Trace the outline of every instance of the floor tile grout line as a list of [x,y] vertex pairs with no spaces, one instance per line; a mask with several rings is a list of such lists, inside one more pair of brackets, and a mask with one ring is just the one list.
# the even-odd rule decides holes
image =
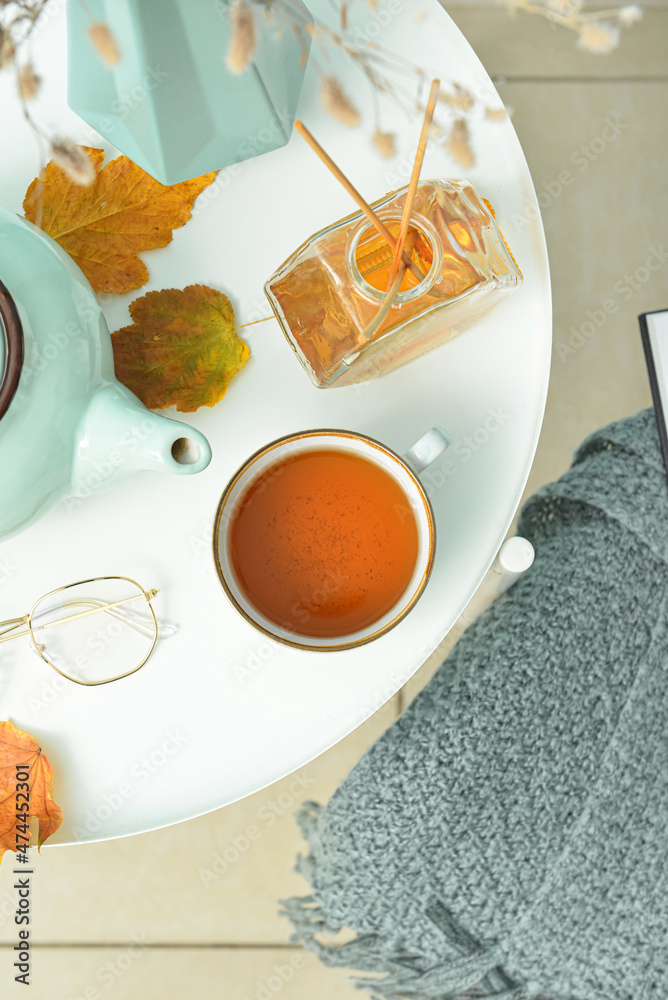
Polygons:
[[617,84],[621,85],[630,84],[659,83],[668,83],[668,75],[613,76],[584,77],[568,76],[562,77],[540,76],[512,76],[501,73],[490,75],[495,86],[502,86],[509,83],[516,84],[524,83],[531,84],[575,84],[580,85],[593,84]]
[[[461,12],[475,11],[501,13],[504,8],[499,8],[497,0],[484,0],[476,2],[469,0],[448,0],[444,3],[438,0],[447,12],[451,9]],[[592,12],[606,10],[612,6],[617,9],[625,5],[625,0],[616,0],[612,3],[602,0],[589,4]],[[659,10],[663,11],[665,0],[644,0],[643,7],[647,10],[654,11]],[[507,15],[509,21],[515,15]]]
[[[248,942],[236,943],[199,943],[177,942],[153,942],[149,943],[139,942],[140,947],[147,950],[187,949],[194,950],[264,950],[268,951],[279,950],[303,950],[301,944]],[[37,942],[31,943],[31,950],[48,949],[56,950],[75,949],[101,950],[135,948],[139,943],[135,941],[97,942]],[[0,951],[14,948],[11,944],[0,944]]]

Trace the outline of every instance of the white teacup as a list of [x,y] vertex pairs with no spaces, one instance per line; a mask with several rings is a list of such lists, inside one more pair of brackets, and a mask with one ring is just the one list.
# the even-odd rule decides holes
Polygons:
[[[213,554],[217,573],[225,593],[236,610],[254,627],[272,639],[296,648],[317,651],[329,651],[353,648],[378,638],[399,623],[417,602],[428,581],[434,561],[436,535],[432,507],[418,474],[440,456],[450,443],[447,433],[440,428],[432,428],[402,458],[386,446],[371,438],[349,431],[325,429],[297,433],[276,440],[261,449],[249,458],[231,479],[222,495],[215,517],[213,535]],[[391,608],[368,626],[350,634],[329,637],[302,634],[289,623],[279,625],[267,617],[255,606],[237,579],[229,544],[229,528],[249,486],[257,479],[289,457],[309,451],[320,451],[328,449],[346,452],[362,457],[378,465],[391,475],[401,488],[414,514],[418,533],[417,557],[410,580],[404,591]]]

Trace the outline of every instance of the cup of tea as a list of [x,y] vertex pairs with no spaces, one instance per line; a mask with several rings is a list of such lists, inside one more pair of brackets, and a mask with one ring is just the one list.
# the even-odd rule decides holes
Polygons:
[[219,580],[232,605],[254,627],[276,641],[302,649],[321,651],[346,650],[372,641],[398,624],[417,602],[428,581],[434,561],[436,534],[432,508],[419,474],[446,449],[451,440],[442,428],[432,428],[402,457],[374,439],[350,431],[326,429],[301,432],[275,440],[252,455],[230,480],[219,502],[213,529],[213,554]]

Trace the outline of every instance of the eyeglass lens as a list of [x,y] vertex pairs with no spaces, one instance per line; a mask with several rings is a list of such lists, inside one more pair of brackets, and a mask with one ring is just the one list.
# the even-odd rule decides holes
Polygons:
[[[72,585],[42,599],[34,609],[31,624],[33,642],[42,656],[65,675],[76,681],[91,682],[105,681],[131,672],[141,665],[149,654],[156,638],[156,624],[142,590],[133,582],[119,578],[110,578]],[[115,607],[106,607],[120,601],[128,602]]]

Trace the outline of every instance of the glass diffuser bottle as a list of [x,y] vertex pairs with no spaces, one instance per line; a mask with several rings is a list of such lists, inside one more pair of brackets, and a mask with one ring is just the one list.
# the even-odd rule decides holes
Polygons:
[[[410,261],[394,303],[379,326],[374,323],[386,295],[393,250],[361,211],[345,218],[312,236],[281,266],[265,285],[265,292],[287,338],[314,384],[319,387],[350,385],[380,376],[456,336],[521,284],[522,275],[495,222],[493,211],[469,181],[428,180],[418,184],[405,246]],[[407,189],[403,188],[372,204],[373,210],[396,239]]]

